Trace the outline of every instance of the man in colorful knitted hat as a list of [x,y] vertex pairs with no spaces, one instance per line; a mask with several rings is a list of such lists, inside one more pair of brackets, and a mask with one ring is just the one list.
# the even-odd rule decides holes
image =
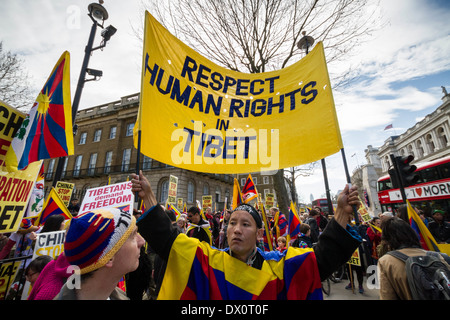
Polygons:
[[115,208],[107,208],[87,212],[72,219],[66,237],[64,245],[64,253],[68,261],[81,276],[78,289],[69,280],[64,286],[54,300],[104,300],[108,299],[115,300],[127,299],[125,293],[116,286],[124,275],[137,269],[139,262],[140,249],[144,244],[144,239],[138,234],[135,217],[129,213]]

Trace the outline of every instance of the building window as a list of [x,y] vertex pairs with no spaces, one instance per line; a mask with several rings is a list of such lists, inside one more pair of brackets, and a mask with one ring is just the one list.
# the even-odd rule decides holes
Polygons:
[[81,165],[82,161],[82,155],[78,155],[75,160],[73,176],[76,177],[78,177],[80,174]]
[[54,167],[56,159],[57,158],[52,158],[54,159],[51,159],[49,163],[46,177],[47,179],[51,179],[53,175]]
[[126,129],[126,136],[132,136],[133,134],[134,123],[129,123],[131,124],[127,124]]
[[422,141],[420,140],[418,140],[416,144],[417,146],[418,157],[421,158],[424,156],[424,150],[422,145]]
[[435,151],[435,145],[433,140],[431,134],[428,134],[425,139],[426,139],[426,142],[428,146],[430,153],[431,153]]
[[66,173],[68,161],[68,157],[65,157],[63,168],[62,175],[61,173],[61,178],[64,178]]
[[220,197],[221,193],[220,191],[220,187],[216,186],[215,197],[216,204],[218,202],[220,202]]
[[440,127],[437,130],[438,135],[438,139],[440,140],[442,147],[446,147],[448,143],[448,140],[444,130],[444,128]]
[[102,129],[97,129],[94,134],[94,137],[93,142],[97,142],[100,141],[102,132]]
[[415,157],[415,153],[414,152],[413,147],[410,143],[410,145],[408,145],[407,149],[408,151],[408,155],[411,155]]
[[145,170],[150,170],[152,166],[152,158],[145,156],[144,156],[143,160],[143,164],[142,169]]
[[209,195],[209,185],[206,183],[204,183],[203,188],[203,195]]
[[96,165],[97,157],[97,153],[92,153],[94,154],[91,154],[89,161],[88,171],[88,175],[92,176],[93,174],[94,176]]
[[190,182],[189,180],[188,185],[187,202],[192,203],[194,202],[194,193],[195,189],[194,184],[191,180]]
[[254,185],[257,185],[258,184],[257,179],[257,177],[252,177],[252,178]]
[[246,180],[245,178],[241,178],[241,185],[243,188],[244,184],[245,186]]
[[122,165],[122,169],[121,167],[122,172],[127,172],[129,169],[130,160],[131,156],[131,148],[130,148],[123,150]]
[[387,172],[390,168],[391,164],[390,163],[389,156],[385,156],[384,159],[384,168],[385,170],[383,171]]
[[166,180],[162,182],[161,186],[160,201],[161,203],[165,203],[167,201],[168,197],[169,184],[169,180]]
[[269,184],[269,177],[268,176],[264,176],[263,179],[263,184]]
[[109,139],[115,139],[116,135],[117,128],[118,127],[114,126],[110,128]]
[[82,132],[80,136],[80,139],[79,144],[82,145],[86,143],[87,136],[87,132]]
[[108,151],[106,154],[105,161],[104,173],[108,174],[111,170],[112,158],[113,153],[112,151]]

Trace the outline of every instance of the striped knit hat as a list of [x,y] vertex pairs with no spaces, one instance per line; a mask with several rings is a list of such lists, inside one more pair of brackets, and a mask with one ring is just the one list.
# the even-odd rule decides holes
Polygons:
[[128,212],[122,211],[116,208],[106,208],[87,212],[72,218],[66,237],[64,245],[64,249],[65,255],[70,264],[79,266],[81,275],[103,267],[115,254],[119,250],[130,235],[136,224],[136,219]]

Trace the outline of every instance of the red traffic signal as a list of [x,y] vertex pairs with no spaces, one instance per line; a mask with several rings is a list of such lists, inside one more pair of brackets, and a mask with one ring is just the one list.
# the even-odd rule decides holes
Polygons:
[[397,164],[399,175],[404,187],[411,186],[409,185],[414,185],[418,180],[419,179],[419,175],[414,172],[418,168],[414,165],[409,164],[414,160],[414,156],[410,155],[407,156],[401,156],[395,157]]

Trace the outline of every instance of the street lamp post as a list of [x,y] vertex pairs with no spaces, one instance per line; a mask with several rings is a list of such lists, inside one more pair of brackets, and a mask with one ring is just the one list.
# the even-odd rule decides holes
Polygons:
[[[107,42],[117,30],[116,28],[111,25],[105,28],[103,27],[104,21],[108,19],[108,11],[102,6],[103,0],[99,0],[100,3],[91,3],[88,7],[88,15],[93,22],[87,44],[85,48],[85,53],[72,105],[73,134],[76,134],[76,130],[77,130],[75,122],[82,91],[84,87],[84,83],[88,81],[97,80],[97,77],[102,77],[102,71],[88,68],[89,61],[92,51],[105,47]],[[66,157],[59,157],[52,186],[54,187],[61,178]],[[99,46],[94,48],[93,47],[97,27],[103,28],[101,35],[103,39]],[[87,79],[85,78],[86,74],[94,76],[94,78]]]
[[[321,161],[323,172],[327,200],[329,213],[333,213],[333,207],[331,201],[329,186],[328,182],[326,166],[325,159],[321,159]],[[306,31],[302,31],[303,37],[298,41],[297,45],[300,50],[305,50],[306,54],[310,53],[309,52],[309,48],[314,44],[314,38],[306,35]],[[348,169],[344,148],[342,148],[341,151],[347,183],[351,184],[351,181]],[[354,216],[356,225],[360,225],[357,209],[354,205]]]
[[[321,162],[324,180],[325,186],[326,196],[328,204],[328,210],[329,214],[333,214],[333,205],[332,205],[330,193],[328,181],[325,159],[321,159]],[[309,52],[309,48],[314,44],[314,38],[306,35],[306,31],[302,31],[302,33],[303,37],[298,41],[297,46],[300,50],[305,50],[306,54],[310,53]]]

